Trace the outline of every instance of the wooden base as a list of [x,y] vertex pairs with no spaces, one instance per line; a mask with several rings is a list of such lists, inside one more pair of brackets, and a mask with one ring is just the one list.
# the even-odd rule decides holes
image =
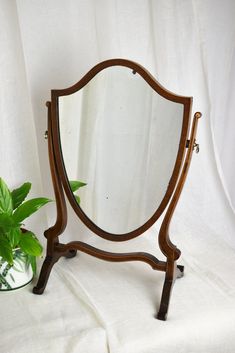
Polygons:
[[158,260],[156,257],[148,253],[143,252],[123,253],[114,253],[101,250],[83,242],[75,241],[67,244],[62,244],[58,243],[54,245],[53,256],[47,255],[43,263],[37,285],[33,289],[33,294],[43,294],[51,271],[55,263],[63,256],[69,259],[75,257],[78,250],[106,261],[116,262],[131,261],[141,261],[149,264],[153,269],[166,272],[166,275],[164,283],[159,311],[156,318],[160,320],[166,320],[169,306],[171,292],[176,278],[182,277],[184,272],[184,267],[173,262],[170,265],[166,262]]

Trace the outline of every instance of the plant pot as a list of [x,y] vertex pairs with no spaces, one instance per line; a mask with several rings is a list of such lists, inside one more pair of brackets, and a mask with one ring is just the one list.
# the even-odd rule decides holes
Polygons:
[[31,266],[27,260],[27,255],[23,253],[20,249],[15,249],[13,252],[13,257],[14,261],[12,266],[10,265],[4,260],[0,256],[0,291],[8,291],[20,288],[26,285],[32,281],[33,277],[33,272]]

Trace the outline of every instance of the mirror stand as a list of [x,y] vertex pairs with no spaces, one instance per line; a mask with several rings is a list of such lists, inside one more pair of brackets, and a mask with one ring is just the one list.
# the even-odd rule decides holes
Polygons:
[[[48,112],[48,143],[50,166],[56,202],[57,212],[57,218],[54,226],[45,231],[44,235],[47,239],[47,252],[46,257],[42,266],[38,282],[32,291],[36,294],[42,294],[46,286],[49,276],[54,264],[63,256],[69,258],[76,256],[77,251],[81,251],[103,260],[115,262],[130,261],[142,261],[147,263],[155,270],[165,272],[165,279],[162,292],[160,307],[156,317],[161,320],[166,320],[171,292],[176,278],[182,277],[184,272],[184,267],[177,264],[176,260],[180,257],[181,251],[170,241],[169,230],[170,222],[181,193],[183,188],[190,164],[192,156],[193,150],[198,147],[195,140],[198,120],[201,116],[200,112],[195,113],[191,129],[190,139],[186,141],[186,147],[187,151],[182,161],[180,173],[176,181],[176,185],[160,228],[159,235],[159,246],[162,252],[166,257],[166,261],[160,261],[154,256],[144,252],[122,253],[114,253],[101,250],[81,241],[74,241],[64,244],[59,242],[59,237],[65,230],[67,223],[67,212],[65,200],[66,185],[61,178],[61,172],[60,167],[57,162],[59,159],[59,150],[55,144],[52,125],[52,106],[51,102],[47,102]],[[128,240],[127,236],[125,239],[110,236],[107,240],[117,241]],[[73,205],[76,201],[71,199],[70,202]],[[185,139],[188,139],[186,134]]]

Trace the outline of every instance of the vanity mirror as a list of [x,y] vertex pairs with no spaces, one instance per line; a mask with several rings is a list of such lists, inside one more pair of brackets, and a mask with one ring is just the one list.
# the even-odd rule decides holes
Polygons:
[[[191,160],[193,149],[197,146],[195,140],[197,123],[202,114],[195,113],[191,129],[190,139],[188,139],[192,98],[175,95],[164,88],[140,65],[132,61],[121,59],[112,59],[100,63],[94,67],[79,81],[71,87],[59,90],[52,90],[51,102],[47,102],[48,112],[48,139],[50,163],[57,208],[57,219],[55,225],[44,232],[47,239],[47,255],[43,264],[37,285],[34,289],[34,293],[43,294],[51,269],[61,256],[74,257],[78,250],[107,261],[143,261],[149,264],[153,269],[165,272],[165,279],[160,306],[157,317],[162,320],[166,320],[171,290],[176,278],[183,276],[183,267],[176,263],[181,251],[171,242],[168,230],[173,213],[181,193]],[[152,255],[144,252],[126,253],[114,253],[101,250],[78,240],[65,244],[60,243],[59,235],[63,233],[67,223],[67,215],[65,195],[81,221],[98,236],[110,241],[126,241],[141,235],[157,221],[164,211],[165,212],[158,236],[160,249],[167,259],[162,262]],[[86,184],[79,192],[80,201],[75,196],[71,187],[70,180],[80,180]]]

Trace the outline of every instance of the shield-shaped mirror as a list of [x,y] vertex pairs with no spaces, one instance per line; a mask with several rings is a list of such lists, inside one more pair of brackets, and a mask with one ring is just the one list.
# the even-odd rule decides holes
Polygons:
[[[184,154],[188,129],[191,98],[177,96],[166,90],[144,69],[139,65],[131,61],[120,59],[114,59],[99,64],[90,71],[85,77],[72,87],[62,90],[52,91],[56,113],[54,117],[56,120],[58,136],[53,137],[59,141],[60,157],[63,168],[64,188],[71,203],[76,212],[89,227],[98,234],[106,238],[116,235],[116,239],[129,239],[140,234],[155,222],[163,212],[171,196],[176,184]],[[71,188],[69,181],[79,181],[81,187],[75,194]]]

